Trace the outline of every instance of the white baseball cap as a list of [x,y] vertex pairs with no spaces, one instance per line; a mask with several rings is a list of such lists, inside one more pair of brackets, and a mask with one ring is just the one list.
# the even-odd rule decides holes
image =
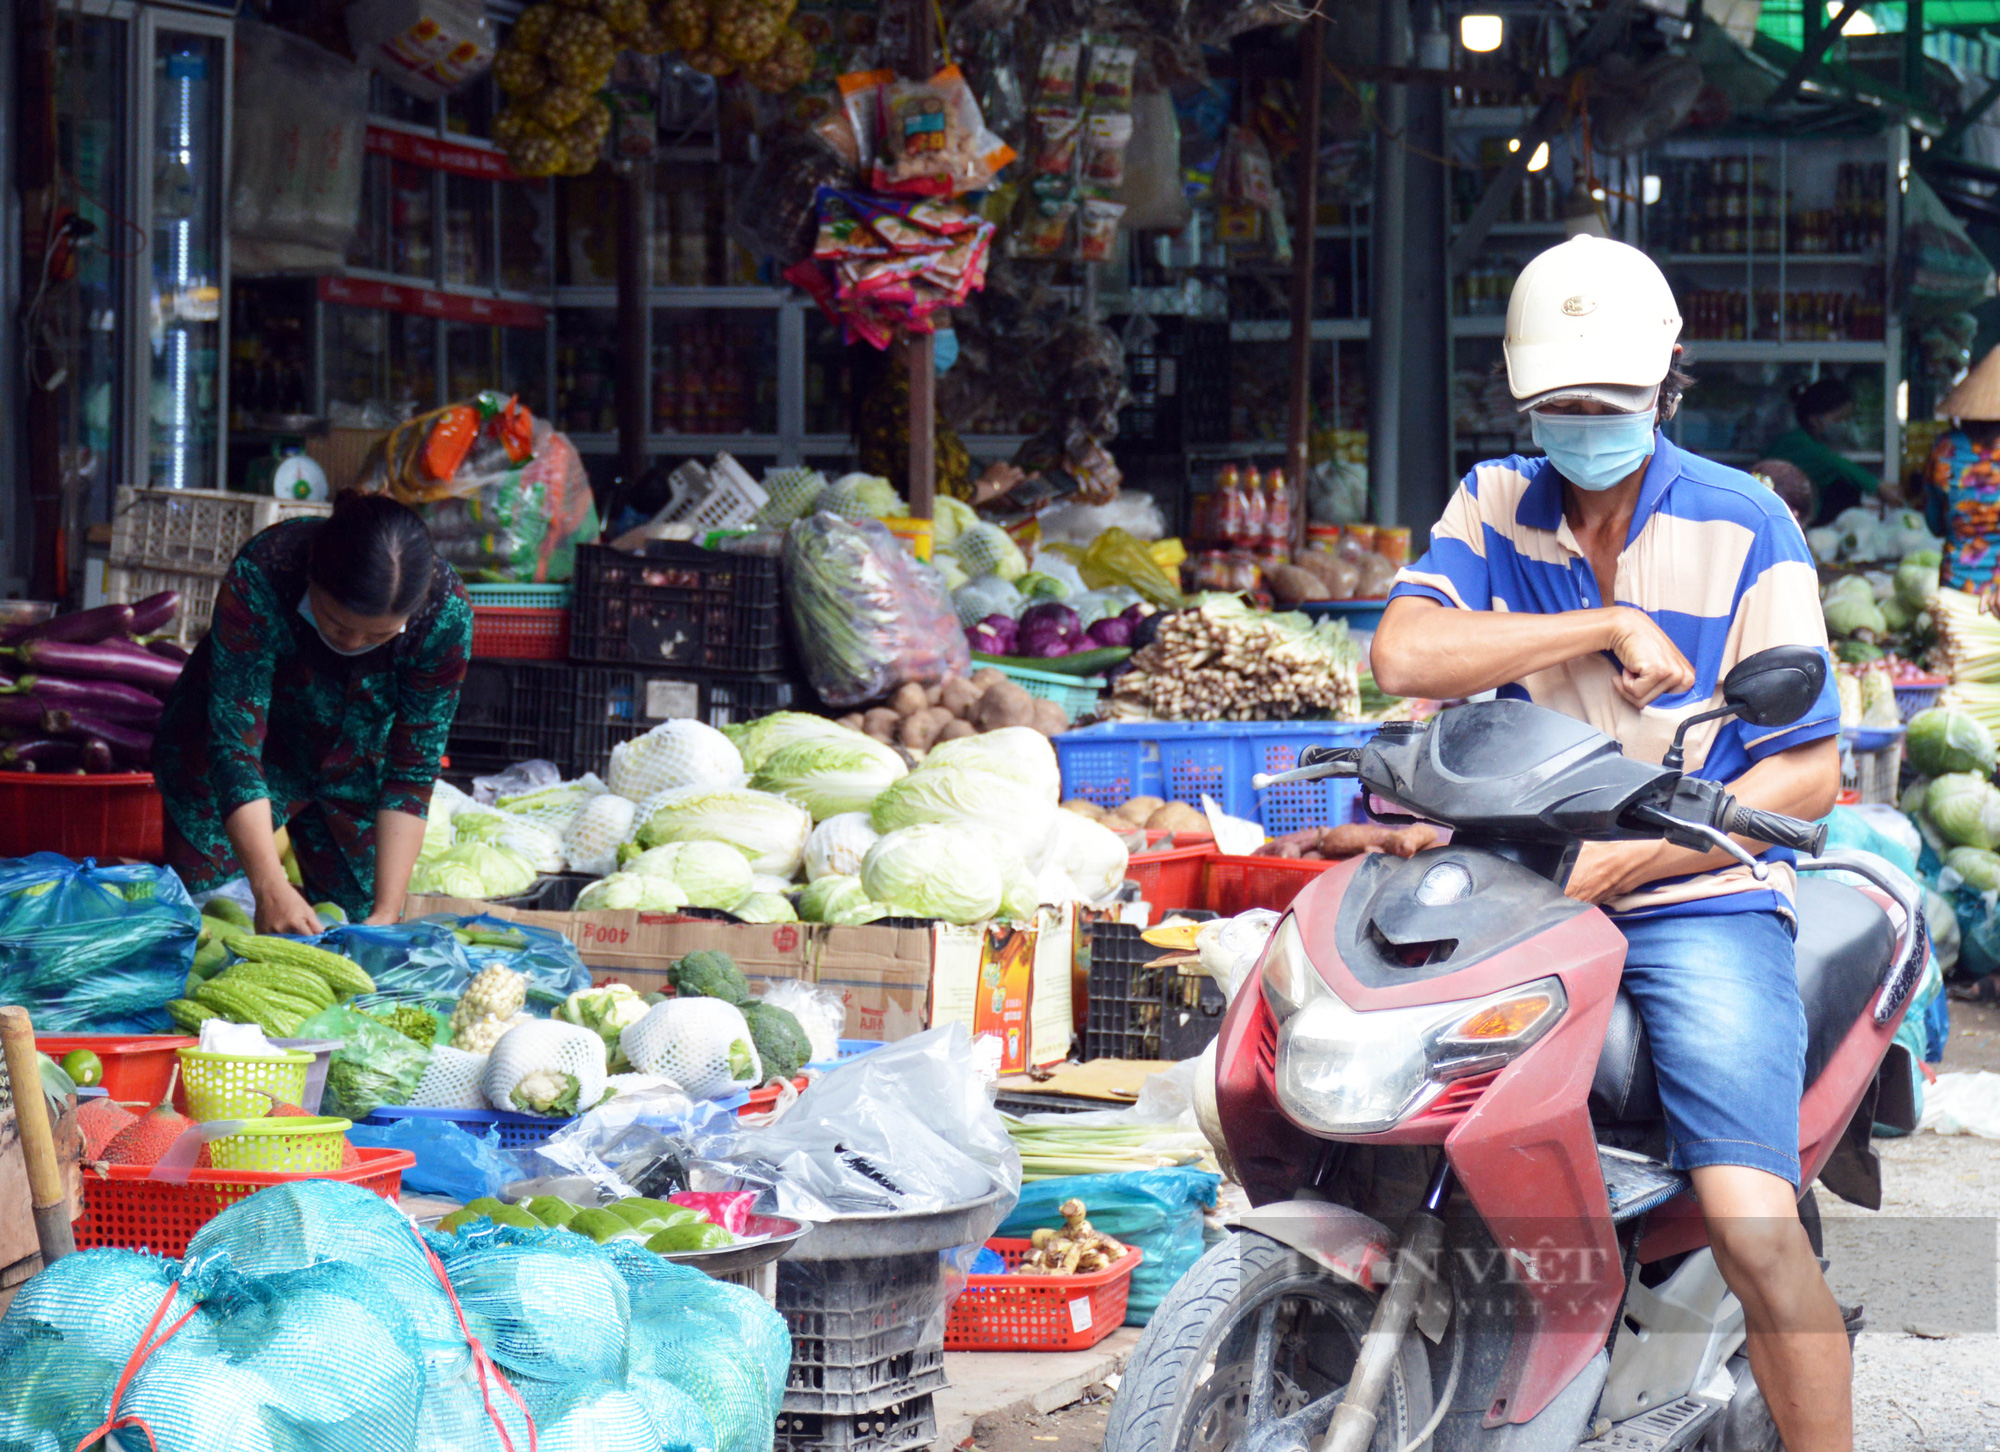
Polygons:
[[1562,399],[1591,398],[1623,411],[1634,412],[1653,406],[1660,385],[1670,371],[1682,321],[1670,287],[1660,269],[1644,252],[1623,243],[1581,234],[1534,257],[1518,275],[1510,297],[1503,347],[1510,389],[1521,411]]

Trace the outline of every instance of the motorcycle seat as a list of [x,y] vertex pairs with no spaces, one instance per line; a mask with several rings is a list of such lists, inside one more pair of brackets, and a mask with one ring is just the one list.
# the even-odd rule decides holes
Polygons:
[[[1890,918],[1875,901],[1854,888],[1818,876],[1804,875],[1797,880],[1796,905],[1799,926],[1795,946],[1797,980],[1808,1029],[1804,1085],[1812,1085],[1868,1003],[1897,943]],[[1589,1098],[1591,1115],[1598,1123],[1631,1124],[1659,1119],[1663,1114],[1647,1035],[1633,999],[1622,987],[1617,994]]]

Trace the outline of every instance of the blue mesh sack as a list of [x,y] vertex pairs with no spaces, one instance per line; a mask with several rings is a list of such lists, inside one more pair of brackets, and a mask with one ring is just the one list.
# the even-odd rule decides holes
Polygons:
[[1125,1325],[1146,1325],[1167,1293],[1205,1252],[1203,1207],[1215,1205],[1220,1176],[1186,1166],[1152,1170],[1045,1179],[1023,1185],[1019,1202],[995,1234],[1003,1237],[1027,1238],[1035,1228],[1062,1224],[1061,1205],[1066,1199],[1079,1198],[1088,1209],[1091,1226],[1123,1243],[1141,1247],[1146,1255],[1131,1277]]
[[[0,1449],[11,1452],[70,1452],[103,1423],[117,1380],[178,1275],[179,1262],[124,1250],[101,1250],[66,1257],[23,1284],[0,1322]],[[161,1324],[169,1324],[194,1306],[184,1294],[176,1296]]]
[[704,1452],[717,1446],[716,1435],[707,1415],[693,1397],[671,1382],[643,1373],[628,1376],[627,1389],[645,1408],[651,1420],[660,1452]]
[[666,1328],[678,1328],[688,1316],[703,1318],[740,1350],[745,1359],[762,1368],[767,1404],[774,1419],[779,1409],[791,1362],[791,1337],[784,1318],[752,1290],[713,1279],[689,1267],[676,1265],[629,1242],[612,1242],[604,1248],[628,1284],[632,1316],[635,1370],[643,1353],[638,1342]]
[[400,1211],[380,1197],[353,1185],[314,1180],[269,1187],[226,1209],[191,1237],[184,1261],[184,1281],[197,1296],[205,1297],[231,1273],[245,1277],[269,1276],[326,1263],[345,1263],[363,1270],[377,1285],[377,1294],[402,1306],[421,1345],[462,1349],[465,1337],[423,1246]]
[[[418,1417],[413,1452],[505,1452],[510,1443],[515,1452],[528,1452],[528,1414],[499,1386],[490,1369],[483,1384],[469,1352],[455,1357],[433,1353],[428,1362],[428,1376]],[[507,1441],[503,1442],[494,1415],[506,1432]]]
[[662,1444],[652,1418],[643,1402],[623,1387],[601,1383],[566,1386],[536,1414],[536,1452],[659,1452]]
[[631,1347],[632,1373],[664,1380],[687,1394],[707,1417],[714,1432],[716,1452],[767,1452],[773,1441],[776,1408],[767,1396],[768,1384],[764,1370],[750,1361],[740,1343],[719,1334],[715,1322],[683,1311],[648,1315],[633,1324]]
[[627,1368],[629,1305],[626,1283],[605,1253],[586,1237],[563,1230],[526,1230],[488,1224],[470,1226],[453,1235],[432,1235],[427,1240],[445,1267],[468,1324],[494,1361],[509,1372],[547,1384],[596,1379],[623,1383]]
[[201,918],[179,879],[171,870],[145,865],[100,867],[92,859],[79,863],[55,853],[39,853],[25,858],[0,860],[0,1002],[27,1007],[39,1032],[159,1033],[172,1031],[164,1005],[181,995],[192,963]]

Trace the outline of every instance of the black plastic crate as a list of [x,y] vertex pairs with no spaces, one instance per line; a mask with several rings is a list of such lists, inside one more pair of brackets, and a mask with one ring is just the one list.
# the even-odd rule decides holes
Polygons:
[[898,1404],[860,1413],[798,1413],[781,1410],[776,1421],[775,1452],[898,1452],[931,1446],[936,1436],[936,1417],[931,1394],[923,1394]]
[[716,727],[740,723],[777,711],[806,704],[802,688],[788,675],[721,675],[692,672],[660,672],[589,666],[568,667],[575,685],[569,754],[576,770],[604,773],[612,746],[636,737],[671,719],[695,719]]
[[877,1407],[905,1402],[913,1397],[938,1390],[947,1385],[942,1344],[894,1354],[856,1365],[802,1361],[795,1350],[781,1407],[787,1412],[862,1413]]
[[1156,318],[1157,332],[1149,346],[1129,351],[1126,358],[1127,386],[1131,401],[1120,413],[1119,440],[1126,445],[1164,449],[1227,442],[1230,416],[1229,324],[1177,318]]
[[943,1323],[938,1311],[944,1295],[942,1264],[935,1252],[851,1260],[779,1263],[774,1307],[784,1317],[793,1340],[793,1357],[818,1364],[861,1364],[922,1347],[925,1329],[936,1320],[936,1344],[941,1347]]
[[446,747],[453,774],[485,774],[520,761],[539,758],[552,761],[567,774],[571,763],[575,693],[575,670],[566,664],[547,664],[478,658],[470,661]]
[[785,668],[786,654],[780,604],[780,565],[775,557],[731,554],[673,542],[656,542],[641,556],[598,546],[580,547],[576,553],[570,635],[570,658],[585,662],[746,673],[775,672]]
[[[1211,978],[1184,976],[1172,968],[1146,966],[1166,952],[1142,941],[1141,929],[1117,922],[1085,920],[1078,922],[1078,943],[1088,955],[1086,1022],[1082,1047],[1082,1059],[1111,1058],[1155,1060],[1188,1058],[1198,1054],[1217,1036],[1227,1001]],[[1199,919],[1214,915],[1194,912],[1175,914]]]

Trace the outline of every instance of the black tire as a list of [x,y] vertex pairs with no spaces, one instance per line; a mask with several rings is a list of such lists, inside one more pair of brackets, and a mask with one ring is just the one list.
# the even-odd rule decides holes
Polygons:
[[[1254,1315],[1273,1300],[1311,1306],[1320,1335],[1285,1338],[1286,1354],[1294,1358],[1333,1355],[1332,1367],[1308,1367],[1312,1378],[1287,1380],[1292,1404],[1279,1403],[1282,1414],[1341,1385],[1374,1311],[1374,1299],[1285,1245],[1246,1230],[1213,1247],[1175,1286],[1151,1320],[1128,1362],[1109,1419],[1102,1452],[1221,1452],[1239,1439],[1227,1432],[1230,1373],[1240,1368],[1244,1344],[1254,1331]],[[1423,1337],[1413,1331],[1403,1344],[1379,1408],[1371,1452],[1397,1452],[1430,1417],[1433,1405],[1431,1375]],[[1337,1347],[1324,1333],[1331,1323],[1343,1334]]]

